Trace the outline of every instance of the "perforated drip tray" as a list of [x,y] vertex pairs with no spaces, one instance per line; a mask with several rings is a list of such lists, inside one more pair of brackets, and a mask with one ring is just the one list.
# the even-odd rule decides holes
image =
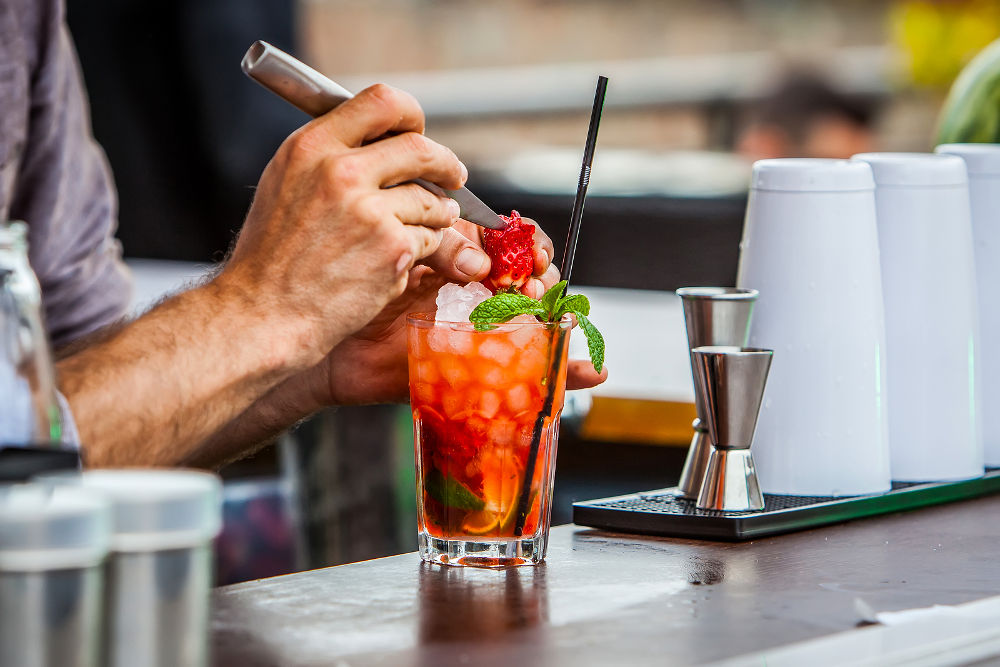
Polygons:
[[680,537],[734,541],[747,540],[880,514],[963,500],[1000,492],[1000,468],[990,468],[983,477],[956,482],[894,483],[891,490],[883,494],[847,497],[788,496],[765,494],[765,509],[757,512],[731,512],[697,509],[695,501],[679,498],[676,487],[628,495],[573,503],[574,524],[610,530]]

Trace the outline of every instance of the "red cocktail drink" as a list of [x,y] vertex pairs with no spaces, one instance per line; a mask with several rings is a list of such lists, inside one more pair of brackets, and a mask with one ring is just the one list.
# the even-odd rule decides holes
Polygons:
[[531,323],[503,324],[478,332],[471,323],[436,322],[432,314],[415,314],[408,317],[409,380],[415,433],[420,554],[427,561],[459,565],[500,566],[539,563],[544,557],[548,530],[559,420],[564,398],[568,341],[572,321],[568,317],[558,324]]

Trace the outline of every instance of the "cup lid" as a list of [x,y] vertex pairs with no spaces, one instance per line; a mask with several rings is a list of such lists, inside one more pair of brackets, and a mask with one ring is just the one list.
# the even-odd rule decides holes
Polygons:
[[961,158],[951,155],[941,155],[930,153],[900,152],[874,152],[854,155],[851,159],[868,163],[872,170],[875,182],[879,186],[954,186],[966,185],[968,181],[966,166]]
[[52,487],[42,484],[26,483],[0,486],[0,571],[44,571],[92,567],[100,563],[108,554],[111,532],[111,505],[101,494],[85,488],[69,487]]
[[221,482],[217,476],[206,472],[187,470],[110,469],[106,470],[91,470],[76,474],[61,474],[38,477],[40,481],[56,485],[75,484],[101,493],[111,502],[113,526],[111,550],[121,552],[142,552],[195,547],[208,542],[218,534],[221,528]]
[[752,301],[757,299],[758,295],[758,291],[754,289],[726,287],[705,286],[707,287],[683,287],[675,290],[675,294],[684,299],[696,299],[735,301]]
[[938,145],[935,149],[935,153],[959,156],[965,161],[969,175],[1000,175],[1000,144],[974,143],[955,143]]
[[754,162],[751,187],[758,190],[798,192],[839,192],[862,191],[875,189],[871,170],[866,163],[854,161],[819,158],[779,158],[762,160]]

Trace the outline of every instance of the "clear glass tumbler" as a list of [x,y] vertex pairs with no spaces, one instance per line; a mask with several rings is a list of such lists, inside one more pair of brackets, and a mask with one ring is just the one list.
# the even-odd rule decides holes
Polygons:
[[528,323],[499,325],[487,331],[477,331],[470,323],[435,322],[433,314],[413,314],[408,317],[409,382],[414,423],[419,541],[422,560],[444,564],[499,567],[540,563],[544,560],[549,526],[559,420],[564,401],[568,340],[573,323],[568,317],[558,324]]

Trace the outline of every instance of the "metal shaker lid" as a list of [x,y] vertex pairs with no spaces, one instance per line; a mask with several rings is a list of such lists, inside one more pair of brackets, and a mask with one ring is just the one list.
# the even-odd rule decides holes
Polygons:
[[928,153],[902,152],[872,152],[854,155],[851,159],[868,163],[871,167],[877,186],[965,186],[968,182],[966,165],[960,158],[952,155],[944,155]]
[[0,571],[13,572],[31,572],[85,568],[97,565],[108,555],[111,533],[111,504],[99,493],[85,488],[69,487],[52,487],[41,484],[22,484],[0,485]]
[[964,159],[970,176],[981,175],[1000,176],[1000,144],[974,143],[939,144],[935,149],[935,153],[955,155]]
[[49,475],[38,478],[48,483],[63,484],[78,484],[84,488],[103,493],[112,504],[113,533],[111,539],[111,550],[118,552],[142,552],[189,548],[202,545],[212,540],[221,530],[221,481],[216,475],[194,470],[137,469],[109,470],[91,470],[72,475]]
[[818,158],[780,158],[760,160],[754,163],[751,182],[752,190],[799,192],[846,192],[874,190],[874,182],[870,167],[865,163],[834,159]]

